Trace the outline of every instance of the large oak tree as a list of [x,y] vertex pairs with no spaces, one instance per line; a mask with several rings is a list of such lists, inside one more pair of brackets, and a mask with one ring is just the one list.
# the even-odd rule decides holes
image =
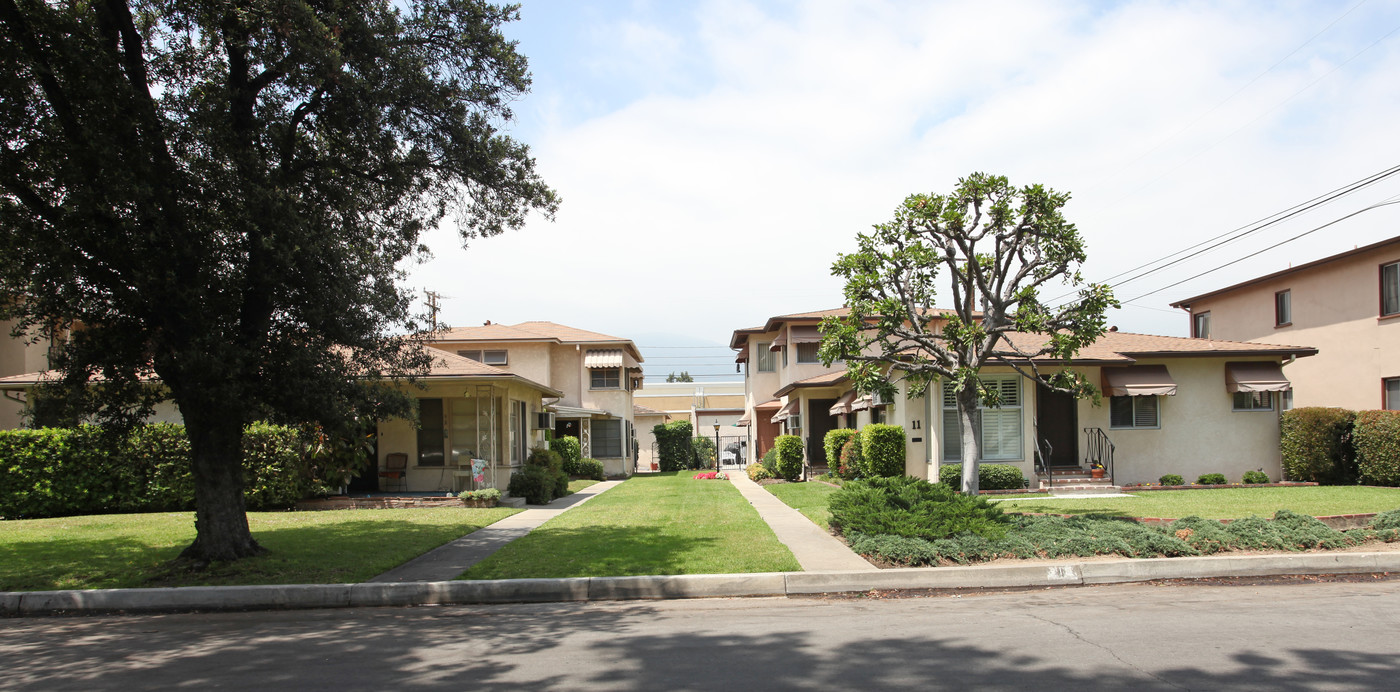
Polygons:
[[55,364],[64,377],[52,394],[112,421],[137,419],[155,395],[171,395],[184,418],[192,449],[198,538],[183,554],[194,561],[230,560],[262,552],[249,532],[242,499],[241,435],[255,418],[333,424],[371,403],[385,413],[410,411],[411,400],[376,378],[422,372],[429,361],[423,343],[409,335],[417,329],[402,280],[404,263],[426,252],[419,235],[443,221],[456,220],[464,239],[520,227],[531,209],[553,215],[557,197],[539,178],[527,148],[498,131],[529,84],[526,61],[500,31],[519,11],[478,0],[0,0],[0,292],[0,317],[15,318],[28,333],[58,337],[76,324]]
[[[1087,257],[1078,231],[1061,213],[1070,196],[1038,185],[1014,188],[1005,177],[977,173],[960,180],[949,194],[911,194],[896,211],[893,219],[857,236],[857,252],[839,255],[832,273],[843,278],[849,315],[823,320],[821,356],[827,364],[844,359],[856,389],[891,394],[897,381],[907,381],[909,396],[922,396],[937,379],[955,390],[960,431],[963,493],[976,494],[980,459],[979,408],[1000,406],[1000,392],[977,377],[981,369],[992,364],[1009,367],[1043,386],[1081,396],[1094,396],[1095,388],[1078,373],[1066,367],[1042,374],[1041,365],[1049,360],[1066,366],[1077,351],[1104,335],[1106,309],[1118,306],[1108,286],[1084,283],[1078,269]],[[1065,304],[1054,308],[1040,297],[1046,287],[1067,285],[1076,296]],[[951,289],[951,310],[936,307],[937,288],[944,270]]]

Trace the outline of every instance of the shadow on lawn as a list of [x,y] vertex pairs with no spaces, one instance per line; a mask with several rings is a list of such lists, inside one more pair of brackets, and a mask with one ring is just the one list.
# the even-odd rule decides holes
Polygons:
[[396,566],[439,545],[479,529],[484,525],[470,524],[449,530],[418,523],[391,519],[375,510],[366,510],[365,518],[315,525],[253,525],[253,536],[269,553],[227,564],[217,564],[195,573],[170,564],[188,544],[155,546],[120,537],[95,537],[76,531],[58,537],[35,541],[10,541],[0,545],[0,565],[35,565],[33,572],[0,576],[0,590],[47,590],[77,588],[120,588],[239,584],[360,582]]

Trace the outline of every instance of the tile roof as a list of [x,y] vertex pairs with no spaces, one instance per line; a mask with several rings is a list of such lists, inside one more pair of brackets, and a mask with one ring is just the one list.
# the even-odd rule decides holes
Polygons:
[[615,343],[631,350],[638,361],[643,360],[634,343],[629,339],[594,332],[546,321],[528,321],[513,325],[489,324],[477,327],[456,327],[431,336],[429,341],[434,343],[449,342],[553,341],[560,343]]
[[652,408],[636,404],[633,404],[633,410],[634,416],[661,416],[668,415],[663,411],[657,410]]

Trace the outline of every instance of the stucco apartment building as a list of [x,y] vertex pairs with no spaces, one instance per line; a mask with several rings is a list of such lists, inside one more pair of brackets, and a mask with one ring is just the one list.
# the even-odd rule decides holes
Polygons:
[[1285,370],[1295,386],[1286,405],[1341,407],[1356,410],[1385,409],[1400,410],[1400,236],[1172,303],[1190,313],[1191,335],[1196,339],[1305,344],[1318,348],[1318,356],[1287,364]]
[[[1162,474],[1175,473],[1193,481],[1199,474],[1220,472],[1237,482],[1247,470],[1263,470],[1274,480],[1280,479],[1279,420],[1281,394],[1290,387],[1280,364],[1314,355],[1315,348],[1112,332],[1082,351],[1070,366],[1098,384],[1104,396],[1097,402],[1052,392],[1007,367],[984,367],[982,378],[1000,389],[1004,406],[980,411],[980,432],[984,462],[1017,465],[1028,479],[1044,478],[1055,469],[1083,469],[1097,459],[1111,464],[1112,480],[1118,484],[1156,482]],[[731,344],[746,367],[746,420],[758,454],[771,447],[777,434],[796,434],[803,438],[809,463],[824,466],[823,437],[830,428],[861,428],[874,421],[902,425],[906,436],[906,474],[936,480],[940,464],[959,462],[961,445],[952,390],[937,383],[926,396],[911,398],[902,382],[892,402],[854,393],[840,362],[824,368],[816,361],[814,347],[821,339],[815,327],[823,316],[845,314],[845,308],[772,317],[761,327],[735,330]],[[1062,367],[1059,362],[1038,363],[1046,373]]]
[[[31,343],[27,338],[9,338],[16,325],[14,320],[0,322],[0,329],[4,330],[0,337],[0,378],[19,376],[48,370],[49,364],[50,343],[46,340]],[[24,408],[24,394],[16,391],[4,391],[4,401],[0,401],[0,428],[8,429],[21,427],[22,422],[22,412]]]
[[556,435],[570,435],[580,438],[584,455],[602,461],[607,475],[630,475],[635,467],[638,451],[635,422],[634,393],[643,386],[642,357],[633,341],[545,321],[532,321],[509,325],[487,323],[483,326],[454,328],[435,335],[429,343],[432,347],[532,381],[559,393],[547,403],[543,412],[553,414],[552,429]]

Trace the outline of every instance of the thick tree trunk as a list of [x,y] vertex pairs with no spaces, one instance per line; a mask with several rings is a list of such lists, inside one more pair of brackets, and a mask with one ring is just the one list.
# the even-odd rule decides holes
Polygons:
[[266,552],[252,537],[247,520],[243,492],[242,425],[237,416],[222,415],[216,405],[180,405],[191,447],[192,467],[195,492],[197,537],[181,554],[179,558],[199,562],[230,561]]
[[967,386],[956,394],[961,437],[962,481],[961,489],[964,494],[975,495],[979,492],[979,474],[980,446],[977,434],[979,396],[975,387]]

